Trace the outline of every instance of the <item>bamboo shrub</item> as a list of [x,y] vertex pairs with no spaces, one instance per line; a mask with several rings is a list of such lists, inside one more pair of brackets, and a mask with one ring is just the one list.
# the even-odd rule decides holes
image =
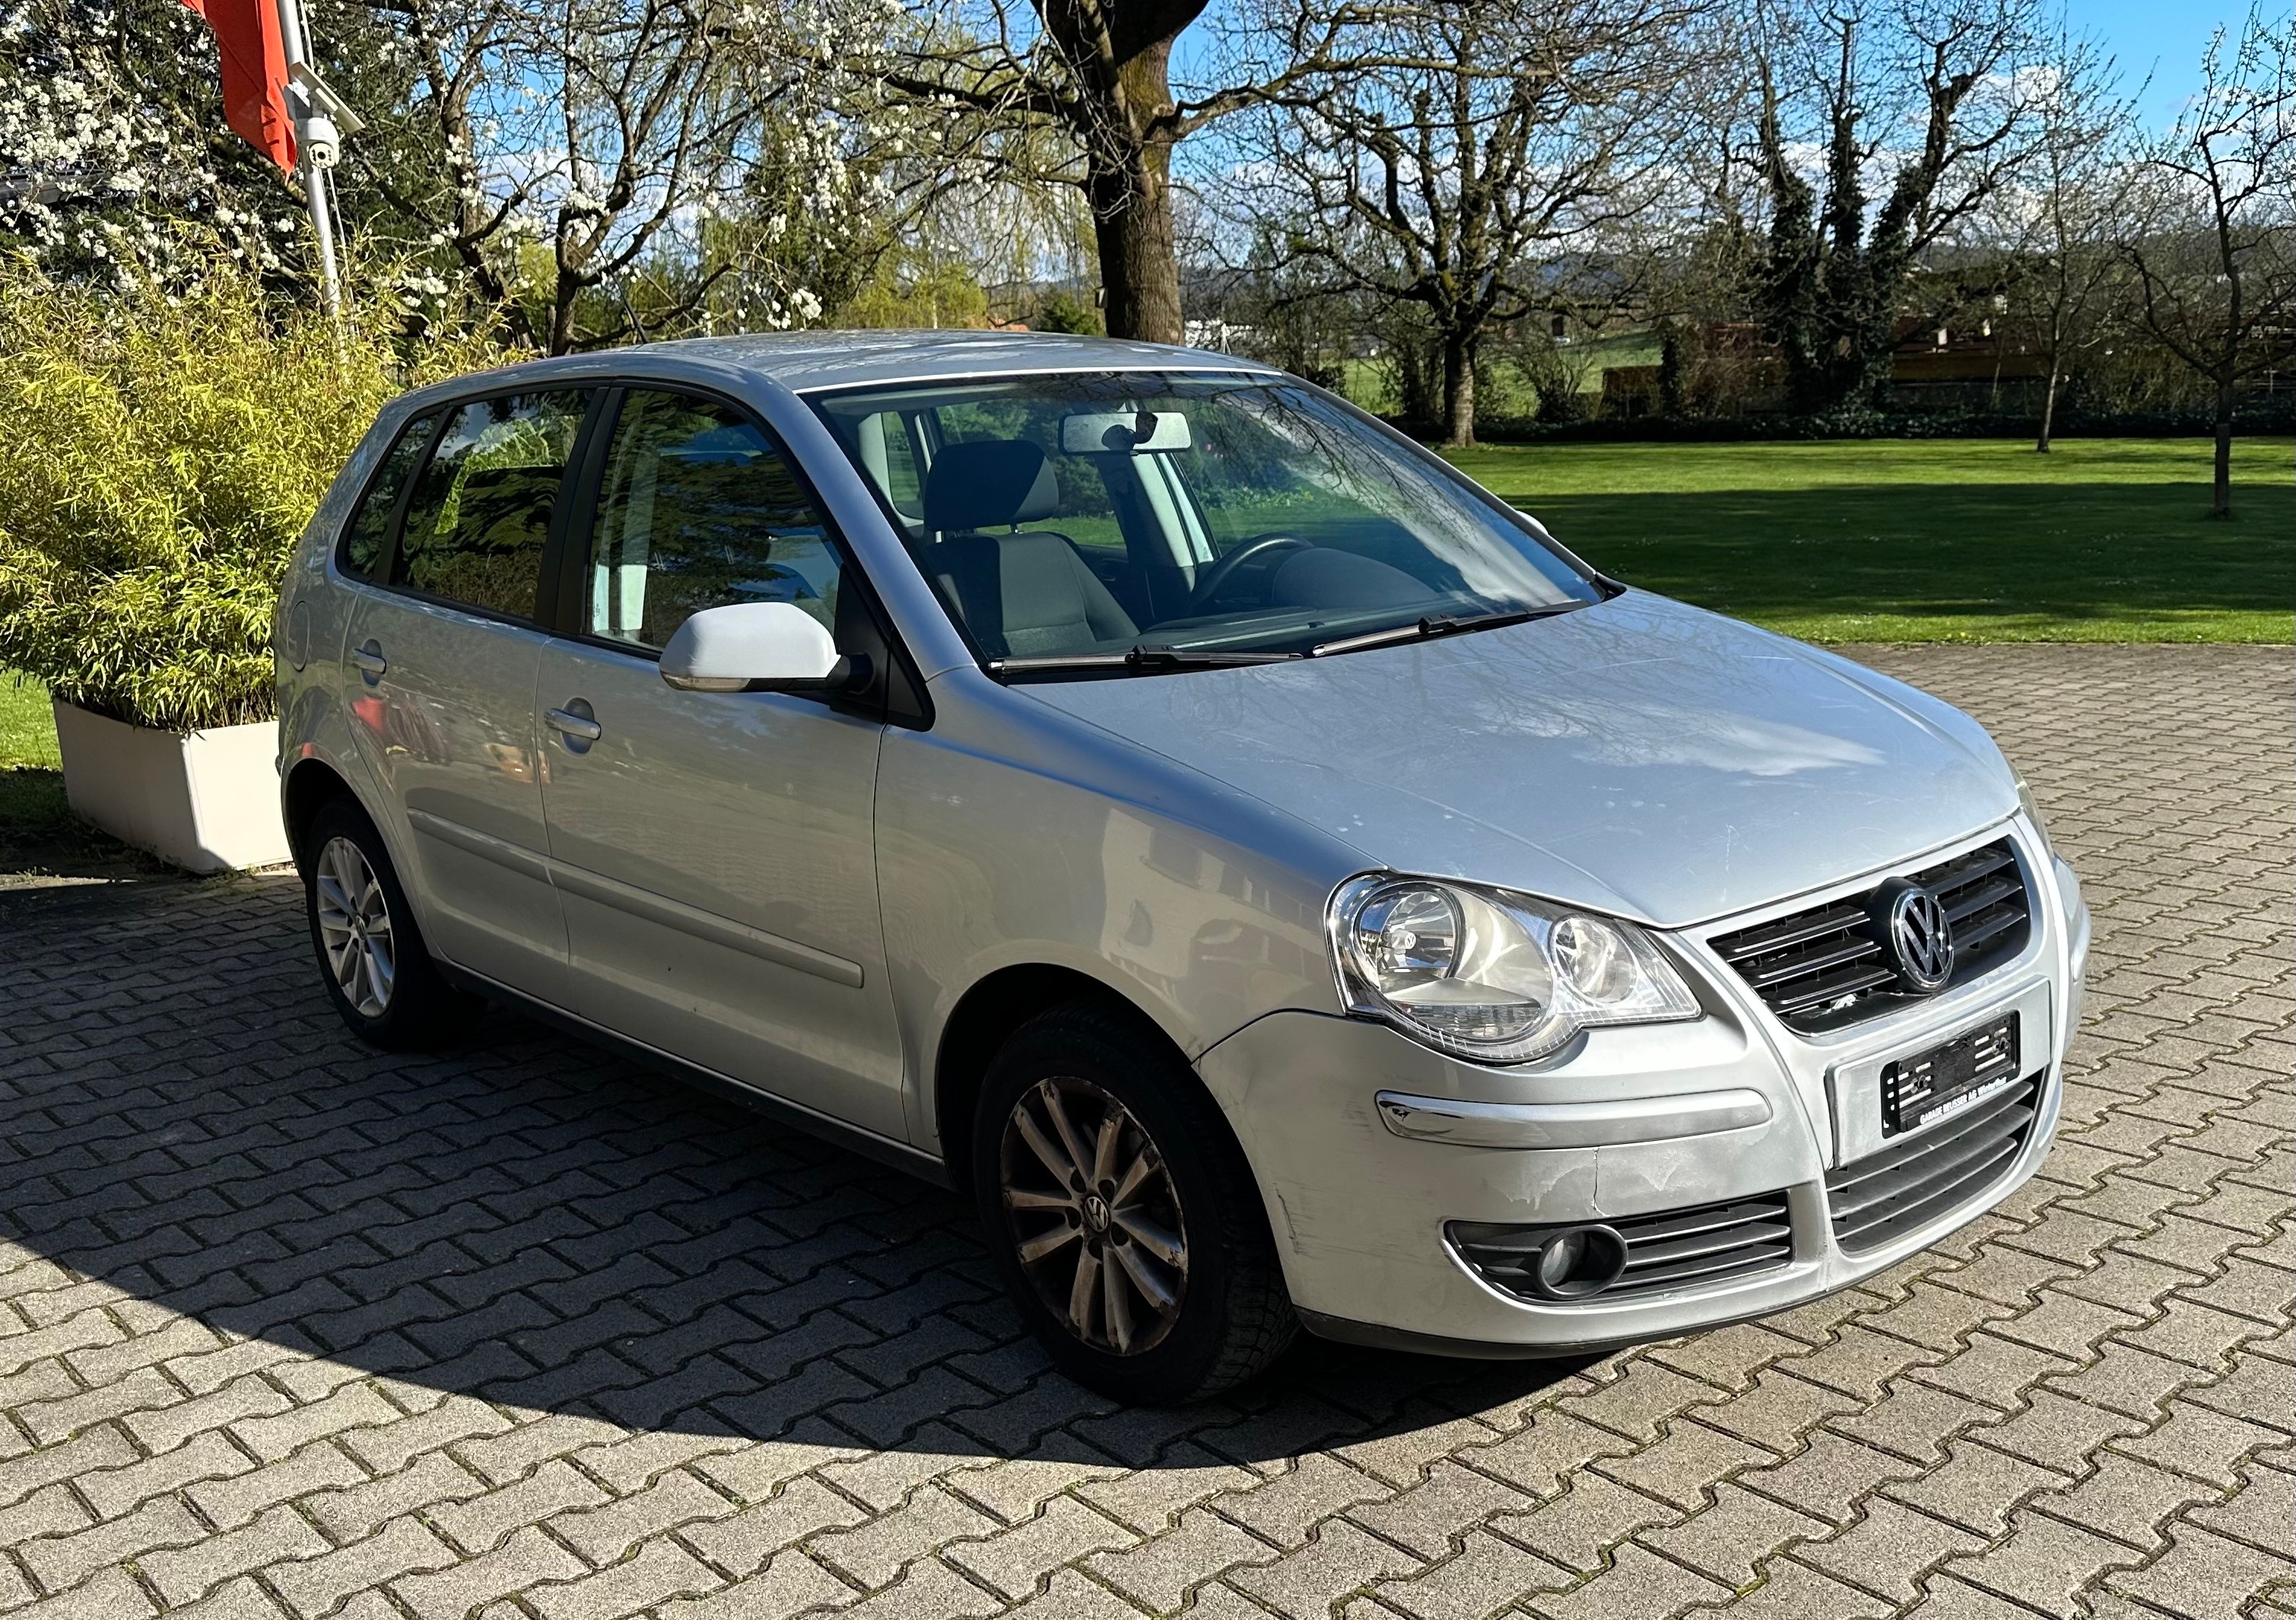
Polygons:
[[266,720],[275,714],[270,638],[277,588],[297,538],[380,407],[399,390],[500,357],[478,338],[423,345],[409,358],[382,329],[354,324],[340,341],[321,315],[269,300],[250,273],[219,257],[194,292],[55,286],[23,263],[0,266],[0,664],[40,678],[63,701],[135,724],[183,731]]

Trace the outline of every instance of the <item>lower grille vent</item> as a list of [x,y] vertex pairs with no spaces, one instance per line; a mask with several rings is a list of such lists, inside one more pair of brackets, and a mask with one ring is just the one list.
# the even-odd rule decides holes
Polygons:
[[1945,1125],[1891,1146],[1828,1174],[1825,1182],[1835,1241],[1846,1252],[1874,1249],[1933,1221],[1971,1200],[2003,1175],[2025,1145],[2038,1110],[2040,1075],[2015,1081]]
[[[1781,1191],[1706,1206],[1599,1221],[1618,1233],[1627,1246],[1626,1269],[1618,1280],[1591,1297],[1605,1301],[1714,1283],[1784,1266],[1792,1259],[1792,1229],[1786,1193]],[[1543,1243],[1564,1227],[1450,1223],[1448,1231],[1456,1248],[1481,1279],[1503,1291],[1542,1303],[1554,1303],[1533,1288],[1529,1271]]]

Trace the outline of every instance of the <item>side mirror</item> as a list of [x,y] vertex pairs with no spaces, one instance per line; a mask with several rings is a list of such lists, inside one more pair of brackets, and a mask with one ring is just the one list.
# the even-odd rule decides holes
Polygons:
[[791,603],[733,604],[695,613],[681,624],[661,653],[659,670],[665,684],[680,690],[714,692],[821,690],[849,683],[857,673],[857,661],[841,657],[829,631],[805,611]]

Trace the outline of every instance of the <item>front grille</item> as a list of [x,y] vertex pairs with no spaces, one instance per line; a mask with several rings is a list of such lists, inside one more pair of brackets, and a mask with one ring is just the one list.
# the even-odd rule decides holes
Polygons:
[[1825,1184],[1835,1241],[1844,1251],[1857,1252],[1879,1247],[1939,1219],[1974,1197],[2002,1175],[2026,1144],[2038,1114],[2042,1075],[2037,1074],[2012,1083],[1949,1122],[1829,1173]]
[[[1603,1301],[1712,1283],[1785,1265],[1792,1258],[1792,1231],[1786,1193],[1780,1191],[1734,1201],[1635,1217],[1602,1221],[1622,1237],[1628,1250],[1627,1270],[1617,1282],[1592,1297]],[[1457,1251],[1484,1280],[1509,1294],[1545,1304],[1528,1281],[1527,1266],[1541,1240],[1562,1228],[1452,1222],[1447,1230]]]
[[[1886,956],[1869,891],[1715,938],[1711,945],[1792,1029],[1811,1032],[1837,1028],[1925,998],[1905,987]],[[1906,876],[1937,894],[1951,921],[1956,950],[1955,969],[1944,990],[1968,982],[2018,955],[2028,942],[2030,925],[2029,898],[2013,845],[2006,838]]]

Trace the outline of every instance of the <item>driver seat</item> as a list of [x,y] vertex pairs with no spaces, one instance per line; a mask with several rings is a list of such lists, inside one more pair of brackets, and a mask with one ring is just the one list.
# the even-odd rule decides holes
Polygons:
[[982,650],[991,657],[1050,655],[1092,650],[1097,644],[1130,641],[1139,634],[1135,622],[1062,535],[1048,531],[1017,532],[1019,524],[1054,515],[1062,503],[1057,477],[1043,448],[1024,440],[963,441],[946,445],[933,461],[922,495],[923,525],[941,538],[922,548],[919,561]]

